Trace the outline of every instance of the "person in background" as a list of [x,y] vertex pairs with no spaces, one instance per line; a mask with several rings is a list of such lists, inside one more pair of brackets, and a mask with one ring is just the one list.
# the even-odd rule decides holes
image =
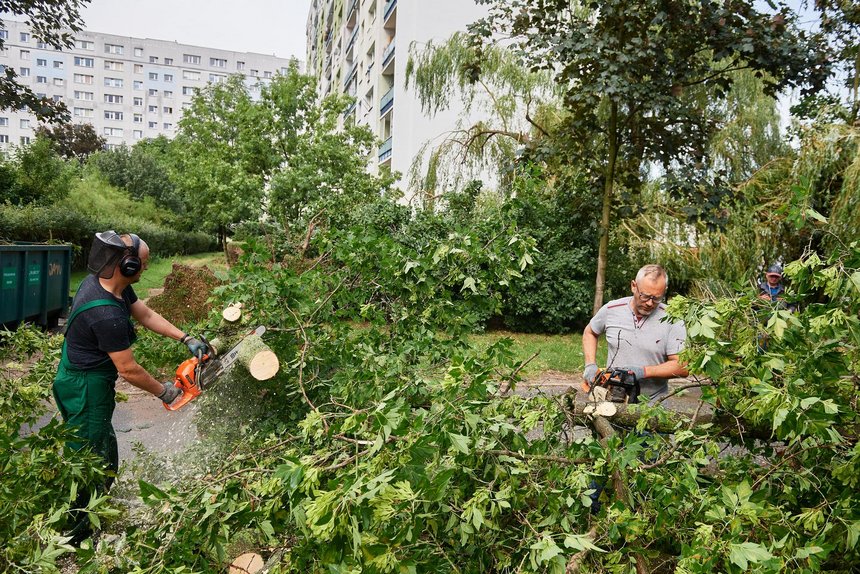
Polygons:
[[[108,475],[106,483],[95,488],[99,491],[110,488],[119,465],[118,447],[112,421],[115,404],[115,382],[119,374],[132,385],[148,392],[169,405],[182,391],[171,382],[160,382],[137,363],[131,349],[136,337],[132,318],[149,330],[184,343],[192,354],[201,355],[209,351],[206,344],[186,334],[137,298],[132,285],[138,282],[147,268],[150,254],[148,245],[135,234],[120,235],[111,230],[95,235],[88,262],[89,273],[77,290],[66,326],[60,363],[53,384],[53,396],[65,423],[74,429],[79,440],[69,443],[70,448],[77,450],[88,447],[104,459]],[[73,514],[74,527],[68,534],[71,544],[78,545],[92,533],[86,513],[78,511]],[[87,505],[91,492],[81,492],[75,505],[78,509]]]
[[596,361],[599,336],[605,336],[608,350],[607,368],[619,367],[633,374],[639,383],[642,398],[652,403],[668,393],[668,378],[683,377],[689,373],[679,362],[679,355],[687,338],[684,323],[667,321],[664,302],[668,286],[668,275],[660,265],[644,265],[631,283],[632,295],[605,303],[590,321],[583,332],[582,343],[585,365],[583,378],[587,384],[592,385],[599,370]]
[[792,304],[786,303],[784,299],[785,293],[785,287],[782,282],[783,274],[782,266],[774,264],[767,268],[765,275],[765,280],[759,284],[759,298],[771,302],[778,302],[781,307],[791,311],[796,311],[796,305]]

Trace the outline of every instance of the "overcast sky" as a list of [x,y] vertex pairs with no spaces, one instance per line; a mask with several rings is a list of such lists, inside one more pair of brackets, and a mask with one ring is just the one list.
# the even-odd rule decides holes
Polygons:
[[311,0],[92,0],[81,12],[85,30],[144,38],[174,41],[183,44],[245,52],[273,54],[279,57],[296,57],[304,62],[306,49],[306,23]]

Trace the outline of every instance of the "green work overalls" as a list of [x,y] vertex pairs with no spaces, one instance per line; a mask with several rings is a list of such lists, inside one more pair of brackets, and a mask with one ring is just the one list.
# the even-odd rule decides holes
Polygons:
[[[118,373],[111,359],[107,359],[97,366],[87,369],[81,369],[70,363],[67,357],[66,341],[64,342],[58,371],[53,384],[53,395],[65,422],[74,428],[81,440],[68,443],[71,449],[78,450],[88,445],[104,458],[110,471],[117,472],[119,460],[116,435],[112,426],[112,417],[115,405],[115,383]],[[74,311],[67,321],[66,332],[79,314],[94,307],[112,305],[123,308],[118,302],[107,299],[100,299],[86,303]],[[132,331],[132,343],[135,338]]]

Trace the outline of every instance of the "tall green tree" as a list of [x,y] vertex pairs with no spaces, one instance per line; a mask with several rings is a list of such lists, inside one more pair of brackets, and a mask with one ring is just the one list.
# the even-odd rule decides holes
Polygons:
[[180,121],[175,146],[173,179],[187,204],[189,215],[200,230],[216,233],[221,244],[225,246],[230,226],[242,221],[258,218],[263,213],[264,187],[271,160],[271,146],[266,138],[265,121],[260,108],[253,100],[242,76],[233,75],[226,82],[209,85],[195,95]]
[[[74,33],[82,30],[83,22],[80,16],[80,10],[91,0],[3,0],[0,4],[0,14],[24,18],[35,37],[53,49],[60,50],[74,46]],[[64,103],[38,96],[31,88],[20,83],[14,69],[6,65],[0,77],[0,109],[25,109],[36,115],[37,119],[49,122],[68,121],[69,113]],[[5,40],[0,37],[0,50],[4,50]],[[0,29],[6,28],[0,19]]]
[[771,95],[782,89],[802,86],[820,90],[830,70],[806,34],[796,26],[796,15],[782,5],[773,15],[756,10],[751,1],[689,3],[679,0],[647,0],[633,3],[617,0],[594,3],[553,0],[478,0],[491,6],[489,15],[471,26],[471,34],[490,43],[501,37],[511,37],[511,45],[530,68],[551,70],[564,90],[573,155],[591,167],[603,185],[594,307],[595,312],[603,301],[610,227],[616,219],[619,187],[635,188],[642,182],[642,169],[646,161],[657,161],[670,171],[681,165],[693,166],[689,176],[700,178],[702,184],[679,189],[689,202],[706,207],[714,203],[714,194],[726,190],[708,180],[707,144],[718,123],[706,115],[697,94],[702,89],[722,98],[732,84],[734,71],[749,69],[765,75],[765,92]]
[[82,124],[63,123],[52,127],[45,125],[39,126],[35,132],[37,137],[42,137],[52,142],[55,150],[63,157],[67,159],[74,159],[81,163],[85,162],[89,156],[105,147],[106,140],[97,133],[92,125],[88,123]]

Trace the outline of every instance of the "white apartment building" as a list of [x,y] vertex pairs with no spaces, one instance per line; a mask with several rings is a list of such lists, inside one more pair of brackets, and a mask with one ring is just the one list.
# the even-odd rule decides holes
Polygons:
[[[132,145],[139,140],[163,135],[173,137],[183,110],[189,103],[196,89],[204,87],[207,83],[225,81],[230,74],[243,74],[250,90],[259,92],[260,85],[288,67],[292,60],[268,55],[238,52],[186,45],[171,41],[144,39],[87,31],[75,33],[75,47],[61,51],[54,50],[35,37],[26,23],[4,19],[5,29],[0,31],[6,45],[0,53],[0,72],[11,66],[17,74],[19,82],[30,87],[36,94],[66,103],[74,123],[90,123],[107,142],[107,146]],[[0,110],[0,149],[30,143],[38,124],[36,117],[26,111]]]
[[461,110],[453,109],[441,112],[430,118],[423,113],[415,93],[405,88],[405,71],[410,45],[421,46],[432,40],[438,44],[486,14],[486,6],[476,6],[472,0],[312,0],[307,25],[307,73],[317,78],[320,95],[342,92],[356,98],[355,104],[345,112],[343,120],[369,126],[383,143],[369,163],[371,171],[386,169],[407,174],[414,159],[427,141],[439,139],[455,128]]

